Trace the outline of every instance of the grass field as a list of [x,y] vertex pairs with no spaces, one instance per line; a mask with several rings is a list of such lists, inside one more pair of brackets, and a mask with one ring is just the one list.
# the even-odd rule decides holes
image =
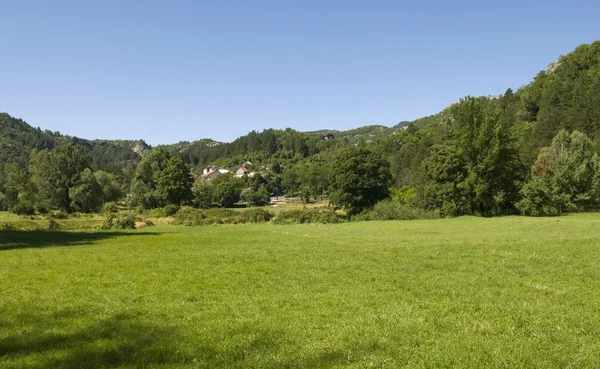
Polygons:
[[[43,230],[49,228],[50,217],[47,215],[35,215],[31,216],[17,215],[7,212],[0,211],[0,230],[4,229],[7,224],[18,230]],[[63,230],[75,230],[99,228],[103,224],[104,217],[99,214],[77,214],[77,216],[72,215],[66,219],[54,219],[58,227]]]
[[130,231],[45,232],[41,231],[0,232],[0,368],[358,368],[595,368],[600,364],[600,214],[584,214],[554,218],[508,217],[489,219],[467,217],[441,220],[390,222],[360,222],[335,225],[244,225],[189,228],[165,225]]

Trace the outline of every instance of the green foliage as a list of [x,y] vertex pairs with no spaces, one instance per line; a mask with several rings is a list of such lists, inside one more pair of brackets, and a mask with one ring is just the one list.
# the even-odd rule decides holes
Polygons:
[[115,228],[120,229],[135,229],[136,227],[136,219],[135,215],[130,213],[125,213],[127,214],[121,214],[117,216],[114,220],[113,224]]
[[71,199],[71,210],[87,213],[96,212],[100,210],[102,206],[104,198],[103,191],[95,176],[89,168],[86,168],[81,174],[75,186],[69,189],[69,196]]
[[179,210],[180,208],[176,205],[171,204],[164,207],[160,208],[153,209],[148,212],[148,216],[152,218],[161,218],[174,216]]
[[81,147],[70,145],[62,145],[53,150],[34,151],[31,155],[30,164],[30,170],[33,175],[33,180],[39,191],[38,201],[51,207],[70,212],[72,211],[72,200],[70,195],[70,189],[76,186],[80,180],[81,173],[89,166],[89,158],[85,156]]
[[213,202],[213,187],[211,183],[200,178],[195,181],[192,188],[192,194],[193,196],[192,205],[197,208],[205,209],[210,208]]
[[169,204],[180,205],[189,203],[192,199],[192,187],[193,179],[189,170],[185,164],[177,157],[175,157],[164,148],[159,148],[151,151],[145,156],[139,164],[134,175],[131,186],[132,202],[135,205],[141,205],[146,209],[150,209],[164,206]]
[[267,205],[270,201],[270,196],[265,186],[260,186],[257,191],[252,188],[246,188],[241,191],[240,195],[240,199],[247,204],[253,206],[262,206]]
[[173,224],[177,225],[196,226],[201,226],[219,224],[234,224],[257,223],[269,222],[274,216],[269,210],[259,208],[240,211],[236,211],[228,209],[211,209],[203,210],[190,207],[182,207],[175,217]]
[[279,225],[294,224],[316,223],[325,224],[332,224],[346,222],[347,218],[330,209],[297,209],[293,210],[284,210],[278,213],[271,223]]
[[67,219],[69,216],[69,214],[64,211],[60,210],[59,211],[53,212],[50,216],[51,219]]
[[115,202],[119,200],[123,195],[123,193],[119,182],[116,176],[110,173],[102,171],[95,171],[94,174],[97,182],[101,188],[102,192],[102,198],[103,202]]
[[332,205],[344,207],[349,215],[353,215],[371,207],[388,196],[387,190],[391,182],[390,164],[381,155],[363,148],[354,148],[350,147],[341,151],[332,164],[329,180],[330,186],[330,201]]
[[2,224],[0,224],[0,231],[12,231],[16,230],[16,229],[15,225],[11,222],[6,222]]
[[231,174],[222,174],[212,181],[213,191],[212,193],[213,197],[213,201],[220,205],[222,207],[231,207],[240,200],[240,194],[243,188],[243,183],[241,179],[236,178]]
[[281,178],[281,184],[284,190],[284,193],[288,195],[297,195],[300,189],[300,181],[298,171],[295,167],[284,169]]
[[433,147],[428,158],[423,163],[424,179],[419,188],[423,202],[427,209],[437,209],[448,215],[476,214],[485,216],[509,213],[514,212],[514,203],[518,197],[517,183],[521,178],[521,166],[508,133],[502,123],[500,106],[498,102],[487,98],[473,98],[469,97],[451,107],[454,119],[452,134],[453,140]]
[[33,202],[23,201],[19,201],[18,203],[11,208],[11,211],[16,214],[21,215],[31,215],[35,214],[35,208]]
[[113,227],[115,218],[116,218],[116,214],[112,212],[105,212],[103,222],[100,228],[106,230],[110,229]]
[[309,202],[311,197],[316,200],[320,196],[322,200],[324,193],[328,190],[329,184],[329,179],[328,166],[320,162],[315,162],[311,163],[308,163],[300,167],[299,172],[299,179],[301,192],[304,202]]
[[[581,131],[592,140],[595,152],[600,149],[600,40],[588,45],[582,45],[537,75],[531,83],[514,92],[509,88],[503,95],[487,98],[469,98],[436,114],[392,127],[368,126],[348,131],[323,131],[304,133],[289,129],[253,131],[229,143],[219,143],[208,139],[165,146],[148,153],[149,147],[142,141],[85,140],[35,128],[6,114],[0,114],[0,175],[0,209],[29,213],[33,207],[41,212],[53,207],[67,211],[89,211],[93,184],[82,185],[79,177],[85,168],[93,169],[96,180],[102,189],[102,201],[120,201],[129,191],[131,206],[143,205],[146,209],[174,205],[188,204],[207,209],[216,201],[222,206],[231,206],[238,201],[233,186],[224,185],[217,197],[213,192],[214,187],[198,181],[192,190],[190,171],[183,163],[198,167],[217,165],[232,169],[251,161],[257,174],[244,184],[256,193],[263,186],[271,196],[301,196],[305,203],[331,193],[333,202],[364,202],[359,207],[374,205],[376,201],[348,192],[330,190],[327,171],[336,156],[348,146],[358,146],[377,153],[390,162],[394,187],[415,187],[418,195],[410,204],[441,211],[445,215],[475,214],[487,216],[514,212],[527,167],[535,163],[541,148],[549,145],[552,139],[561,129]],[[568,200],[569,194],[563,193],[560,208],[566,205],[566,211],[595,208],[590,202],[594,193]],[[546,182],[528,187],[528,199],[537,203],[527,208],[542,208],[543,194],[552,191]],[[558,213],[557,209],[535,210],[540,213]],[[252,193],[246,193],[243,198],[250,203]],[[349,213],[358,213],[349,206]]]
[[56,220],[52,219],[50,219],[48,223],[48,230],[50,230],[52,231],[60,229],[60,225]]
[[103,204],[102,208],[102,212],[105,213],[114,213],[118,212],[118,209],[116,203],[112,202],[107,202]]
[[32,214],[36,211],[34,209],[37,190],[31,181],[31,179],[27,171],[14,164],[7,164],[4,168],[4,174],[2,190],[2,201],[3,207],[17,214]]
[[352,217],[352,221],[392,220],[404,220],[427,219],[435,219],[440,217],[439,211],[429,211],[390,199],[386,199],[379,202],[371,209]]
[[391,187],[388,191],[392,200],[400,204],[404,205],[412,202],[416,199],[417,195],[416,188],[408,186],[404,186],[400,188]]
[[521,190],[523,198],[518,204],[521,211],[528,215],[559,215],[566,212],[596,210],[600,205],[595,180],[598,176],[599,161],[597,155],[593,152],[591,141],[580,132],[575,131],[570,135],[563,129],[554,138],[550,147],[542,149],[535,164],[531,169],[531,177]]

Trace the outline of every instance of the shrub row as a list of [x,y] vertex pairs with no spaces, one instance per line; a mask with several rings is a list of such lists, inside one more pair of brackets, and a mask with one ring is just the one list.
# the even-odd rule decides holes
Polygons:
[[103,229],[109,229],[113,228],[120,229],[136,229],[136,220],[137,220],[135,215],[130,213],[122,214],[118,216],[111,212],[105,214],[105,219],[101,227]]
[[273,224],[278,224],[282,225],[289,224],[294,224],[317,223],[326,224],[341,223],[348,220],[345,216],[338,214],[334,211],[329,209],[297,209],[295,210],[289,210],[280,212],[273,220]]
[[173,224],[180,225],[195,226],[200,225],[223,224],[265,223],[269,221],[274,217],[273,213],[261,208],[257,208],[243,211],[236,211],[229,209],[209,209],[203,210],[185,206],[178,211],[174,218]]
[[379,202],[374,207],[374,208],[352,217],[352,221],[388,220],[404,220],[427,219],[433,219],[440,218],[440,214],[439,211],[430,211],[400,203],[396,201],[387,199]]
[[179,225],[196,226],[201,225],[224,224],[264,223],[270,221],[274,224],[291,224],[320,223],[324,224],[345,222],[347,218],[336,213],[332,210],[327,209],[293,210],[282,211],[276,215],[272,212],[262,208],[256,208],[247,210],[237,211],[229,209],[208,209],[204,210],[187,207],[182,207],[179,212],[175,215],[173,224]]

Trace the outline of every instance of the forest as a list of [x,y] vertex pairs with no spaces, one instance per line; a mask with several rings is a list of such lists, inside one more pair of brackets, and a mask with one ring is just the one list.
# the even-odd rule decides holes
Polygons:
[[[537,216],[599,210],[600,203],[600,41],[580,46],[539,72],[529,84],[492,96],[463,98],[437,114],[390,127],[368,126],[348,131],[300,132],[292,129],[253,131],[229,143],[216,142],[210,139],[151,147],[142,141],[88,140],[36,128],[6,113],[0,114],[0,209],[20,214],[45,213],[52,210],[71,212],[99,212],[106,203],[120,203],[130,208],[154,209],[169,206],[190,206],[198,208],[229,207],[242,203],[248,206],[261,206],[278,196],[294,196],[308,202],[326,198],[335,209],[343,209],[350,216],[373,218],[393,218],[408,212],[441,216],[522,214]],[[202,170],[209,166],[230,170],[208,182]],[[243,167],[246,174],[237,178],[232,173]]]

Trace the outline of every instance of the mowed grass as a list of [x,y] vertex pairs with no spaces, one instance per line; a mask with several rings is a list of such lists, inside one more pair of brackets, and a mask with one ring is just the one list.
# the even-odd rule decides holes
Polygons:
[[600,214],[584,214],[554,218],[510,217],[487,219],[469,217],[426,221],[362,222],[333,225],[244,225],[189,228],[162,226],[119,232],[0,232],[0,368],[383,368],[595,368],[600,361]]

